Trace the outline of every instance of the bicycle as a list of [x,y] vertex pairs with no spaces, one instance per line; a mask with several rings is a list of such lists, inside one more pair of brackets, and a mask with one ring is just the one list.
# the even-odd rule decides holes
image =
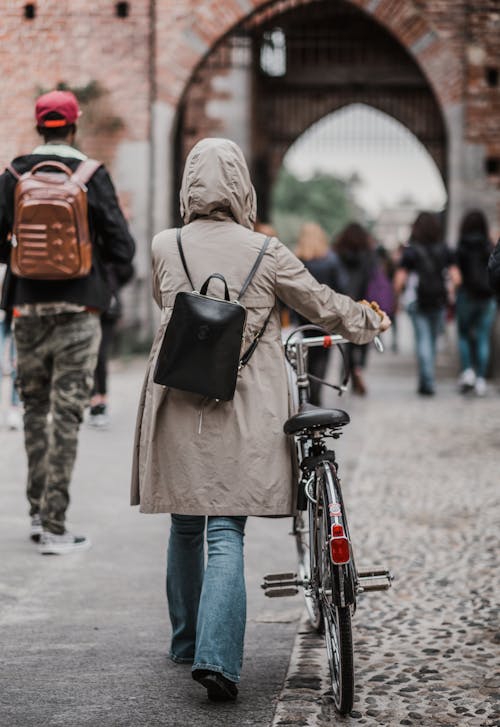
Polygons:
[[[266,575],[262,586],[269,597],[296,595],[300,586],[304,589],[306,607],[309,620],[314,629],[325,637],[334,704],[339,714],[348,714],[352,709],[354,697],[354,662],[351,618],[356,609],[356,598],[361,592],[386,590],[391,586],[392,574],[385,568],[376,568],[360,571],[356,568],[353,549],[342,492],[335,452],[327,447],[325,440],[329,438],[337,439],[350,420],[349,415],[341,409],[325,409],[311,405],[308,400],[309,381],[312,377],[307,371],[307,352],[313,345],[327,348],[347,342],[341,335],[328,335],[318,326],[302,326],[291,333],[284,345],[286,357],[295,373],[295,389],[298,412],[284,423],[284,432],[295,439],[299,473],[298,482],[297,513],[294,518],[292,534],[296,542],[298,558],[298,572]],[[348,371],[340,386],[316,379],[342,393],[347,388]],[[303,332],[322,332],[320,336],[302,337]],[[379,339],[375,339],[375,345],[382,351],[383,347]]]

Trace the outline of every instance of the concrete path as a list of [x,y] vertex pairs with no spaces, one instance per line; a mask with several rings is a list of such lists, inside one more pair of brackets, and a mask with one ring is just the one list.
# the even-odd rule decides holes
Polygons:
[[128,506],[129,477],[133,424],[144,364],[141,360],[115,370],[112,380],[112,425],[108,431],[96,431],[83,426],[69,514],[68,528],[91,536],[93,549],[66,557],[40,556],[27,537],[29,523],[24,496],[25,464],[21,432],[0,431],[0,646],[0,727],[144,727],[190,725],[210,726],[269,725],[284,678],[301,608],[300,600],[266,599],[259,587],[263,573],[294,567],[293,540],[287,536],[291,520],[250,519],[247,532],[246,553],[249,612],[244,673],[238,705],[216,707],[207,702],[206,691],[192,680],[188,667],[175,665],[167,658],[170,628],[164,595],[165,561],[169,516],[144,516]]

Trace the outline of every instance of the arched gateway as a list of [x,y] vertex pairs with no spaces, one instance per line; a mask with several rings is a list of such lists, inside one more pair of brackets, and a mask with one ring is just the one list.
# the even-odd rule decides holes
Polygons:
[[[278,0],[274,2],[232,0],[223,3],[199,2],[171,28],[161,29],[162,2],[157,3],[157,93],[155,107],[155,188],[172,190],[170,214],[175,214],[178,176],[187,151],[197,139],[207,135],[227,135],[242,144],[258,187],[261,215],[266,216],[268,189],[289,145],[311,124],[332,111],[352,102],[365,102],[388,113],[406,125],[428,149],[442,175],[449,193],[449,231],[453,235],[464,205],[481,203],[495,222],[498,200],[484,173],[469,180],[464,157],[464,77],[461,53],[456,43],[450,42],[436,21],[445,19],[411,0]],[[155,228],[166,224],[168,215],[163,194],[155,195]],[[483,165],[480,149],[468,149],[468,156],[475,155],[475,172]]]
[[237,141],[245,151],[257,189],[260,217],[267,220],[269,192],[287,150],[302,133],[320,119],[345,106],[355,103],[364,103],[392,116],[405,125],[426,147],[445,181],[447,176],[446,131],[441,109],[427,80],[413,58],[385,28],[348,2],[331,3],[326,0],[292,6],[278,13],[276,5],[252,16],[223,39],[196,69],[185,91],[178,110],[176,146],[178,154],[174,178],[179,179],[183,160],[194,143],[207,134],[227,136]]

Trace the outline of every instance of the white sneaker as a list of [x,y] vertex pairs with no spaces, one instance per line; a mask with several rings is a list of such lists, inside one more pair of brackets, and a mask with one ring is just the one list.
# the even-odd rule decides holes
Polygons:
[[76,536],[68,532],[61,535],[55,534],[43,529],[40,539],[39,552],[42,554],[47,554],[62,555],[90,548],[91,544],[90,540],[84,536]]
[[99,404],[90,408],[88,420],[88,424],[93,427],[98,428],[107,428],[110,422],[108,413],[107,408],[105,404]]
[[108,428],[110,421],[109,417],[105,412],[104,414],[90,415],[88,421],[89,425],[95,428],[102,429]]
[[486,396],[487,392],[487,387],[485,379],[481,377],[478,377],[475,383],[475,392],[478,397],[482,397]]
[[460,375],[458,383],[460,392],[462,393],[466,393],[473,390],[475,386],[476,380],[476,376],[474,370],[470,368],[463,371]]
[[11,407],[7,415],[6,420],[6,424],[8,429],[14,431],[20,431],[23,426],[23,419],[22,412],[20,407]]
[[30,539],[35,542],[39,542],[43,531],[43,529],[40,514],[36,514],[31,517],[30,534]]

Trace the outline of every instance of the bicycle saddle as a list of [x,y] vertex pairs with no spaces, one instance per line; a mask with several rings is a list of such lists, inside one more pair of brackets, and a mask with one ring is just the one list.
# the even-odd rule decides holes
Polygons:
[[325,409],[308,404],[300,406],[299,413],[293,416],[286,421],[283,428],[285,434],[291,435],[301,430],[305,429],[325,427],[332,429],[344,426],[350,422],[350,417],[345,411],[338,409]]

